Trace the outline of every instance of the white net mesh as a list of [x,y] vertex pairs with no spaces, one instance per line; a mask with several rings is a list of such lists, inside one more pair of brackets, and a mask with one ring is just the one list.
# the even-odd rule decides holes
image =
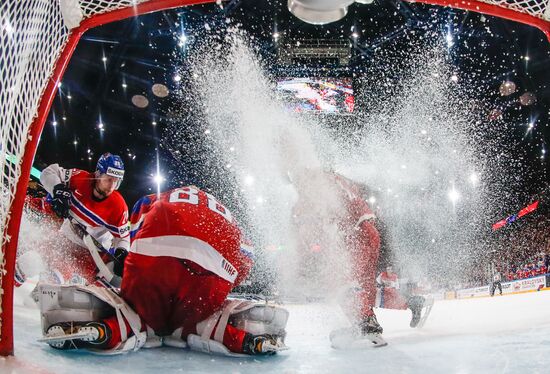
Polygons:
[[[156,2],[156,0],[0,0],[0,183],[0,234],[0,248],[0,272],[5,273],[5,244],[11,239],[6,230],[10,217],[9,212],[16,193],[16,187],[21,171],[21,165],[31,123],[37,117],[38,105],[57,62],[68,40],[70,31],[65,24],[64,13],[67,20],[72,19],[72,15],[78,15],[77,21],[115,10],[130,7],[146,2]],[[546,20],[550,19],[549,0],[505,0],[501,1],[481,0],[487,3],[513,9]],[[4,290],[0,282],[0,294]],[[76,7],[68,11],[66,7]],[[65,7],[63,13],[60,7]],[[0,309],[0,324],[2,314]]]
[[[21,172],[20,164],[26,144],[28,129],[37,112],[38,103],[62,46],[67,37],[67,31],[63,26],[63,22],[56,2],[47,0],[30,2],[9,0],[1,2],[0,9],[0,137],[0,166],[2,167],[0,175],[0,232],[4,233],[0,238],[2,249],[0,266],[3,274],[5,269],[4,245],[10,238],[5,229],[9,220],[9,211],[15,195],[16,185]],[[0,292],[4,292],[0,282]]]
[[[39,104],[49,79],[52,75],[57,61],[68,39],[70,30],[65,26],[60,6],[80,5],[85,18],[113,10],[136,5],[151,0],[120,0],[102,1],[92,0],[70,1],[46,0],[1,0],[0,5],[0,177],[0,232],[4,234],[0,236],[0,269],[3,275],[5,271],[5,244],[11,239],[6,230],[10,217],[9,212],[16,193],[16,187],[21,171],[21,165],[31,123],[36,118]],[[3,290],[0,276],[0,295]]]
[[505,0],[501,1],[481,0],[482,1],[491,4],[497,5],[502,7],[511,9],[534,16],[548,21],[550,16],[547,11],[549,4],[549,0]]

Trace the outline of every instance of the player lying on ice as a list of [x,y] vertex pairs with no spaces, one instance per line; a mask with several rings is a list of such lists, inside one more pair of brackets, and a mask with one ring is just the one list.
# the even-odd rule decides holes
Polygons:
[[194,187],[184,187],[162,193],[143,197],[134,206],[131,217],[131,248],[125,261],[124,274],[119,295],[111,289],[92,286],[68,285],[42,285],[39,292],[44,338],[52,347],[60,349],[85,349],[103,353],[117,353],[163,345],[185,347],[204,352],[257,355],[274,353],[285,348],[284,341],[288,312],[282,308],[240,300],[227,300],[228,293],[247,276],[252,264],[249,252],[241,249],[242,234],[230,212],[212,196]]
[[[418,327],[422,327],[430,311],[433,304],[433,298],[426,298],[423,296],[415,294],[411,290],[401,291],[399,285],[399,280],[397,275],[393,270],[392,266],[387,266],[385,271],[378,276],[376,280],[380,290],[380,299],[379,306],[380,308],[404,310],[410,309],[412,313],[410,327],[414,328]],[[427,307],[423,316],[422,314],[422,308]]]

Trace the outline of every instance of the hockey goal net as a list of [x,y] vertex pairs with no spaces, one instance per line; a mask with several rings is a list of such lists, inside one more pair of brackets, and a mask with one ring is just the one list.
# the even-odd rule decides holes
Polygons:
[[[2,167],[0,173],[0,271],[0,292],[2,296],[0,314],[0,355],[13,355],[13,277],[19,229],[28,180],[37,145],[59,82],[81,35],[89,28],[150,12],[181,6],[211,2],[216,0],[1,0],[0,5],[0,163]],[[497,16],[532,25],[539,28],[550,38],[550,0],[504,0],[500,1],[420,0],[426,3],[459,8]]]

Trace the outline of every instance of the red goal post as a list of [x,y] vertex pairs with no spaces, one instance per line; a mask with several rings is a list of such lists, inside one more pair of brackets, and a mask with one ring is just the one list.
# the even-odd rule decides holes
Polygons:
[[[1,304],[0,315],[0,355],[13,355],[13,280],[19,229],[28,181],[38,142],[60,81],[72,54],[82,34],[89,29],[100,25],[147,13],[182,6],[213,2],[216,0],[0,0],[0,166],[0,233],[0,268],[1,272],[0,283]],[[467,1],[463,0],[421,0],[420,2],[463,9],[496,16],[532,25],[542,30],[550,40],[550,0]]]

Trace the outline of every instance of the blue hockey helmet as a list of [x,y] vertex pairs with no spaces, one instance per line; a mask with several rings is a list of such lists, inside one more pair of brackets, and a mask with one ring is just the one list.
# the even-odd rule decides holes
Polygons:
[[96,168],[96,173],[98,177],[102,174],[104,174],[120,179],[116,186],[117,190],[120,185],[123,179],[124,175],[124,164],[120,156],[109,153],[106,153],[99,157]]

